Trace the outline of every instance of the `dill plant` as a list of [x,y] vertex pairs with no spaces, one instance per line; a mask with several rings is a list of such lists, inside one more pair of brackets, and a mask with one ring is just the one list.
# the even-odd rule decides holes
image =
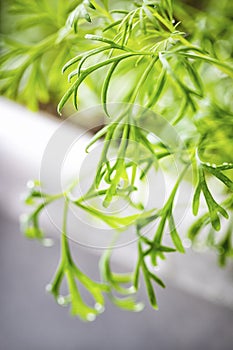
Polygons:
[[[72,104],[75,109],[84,108],[90,102],[82,99],[82,90],[84,86],[101,104],[107,120],[106,125],[95,135],[87,147],[87,152],[99,139],[104,139],[104,147],[90,188],[83,196],[74,199],[71,194],[76,182],[61,194],[52,195],[44,192],[43,187],[38,181],[30,182],[26,203],[32,206],[32,212],[25,217],[22,225],[25,236],[45,242],[44,233],[40,226],[39,218],[45,207],[51,203],[64,198],[64,207],[61,240],[61,258],[56,272],[48,289],[60,305],[71,304],[71,313],[91,322],[104,308],[104,293],[120,308],[135,311],[141,310],[141,303],[137,303],[135,297],[140,285],[138,276],[142,273],[152,307],[158,308],[154,285],[166,287],[153,268],[169,253],[185,252],[180,235],[177,229],[174,214],[175,199],[181,183],[192,171],[194,175],[192,200],[193,220],[186,235],[195,243],[206,229],[205,242],[219,253],[219,264],[224,265],[233,255],[232,235],[233,184],[232,179],[233,159],[232,82],[233,70],[231,66],[233,29],[231,21],[232,5],[227,1],[210,0],[196,7],[194,2],[163,0],[121,1],[49,1],[34,2],[13,0],[8,3],[3,1],[3,9],[7,20],[2,25],[1,48],[1,93],[22,103],[35,110],[42,104],[58,103],[57,112],[70,111]],[[133,120],[129,106],[114,118],[109,107],[113,102],[120,102],[130,106],[137,105],[162,116],[181,136],[189,159],[181,157],[182,169],[171,192],[162,207],[148,210],[141,205],[139,212],[128,216],[108,215],[103,211],[88,204],[89,198],[102,197],[102,207],[107,209],[115,197],[122,197],[131,206],[136,207],[130,196],[137,189],[135,178],[140,165],[140,182],[148,172],[161,166],[164,159],[169,165],[170,157],[177,151],[160,142],[151,142],[149,130],[143,129],[140,123],[143,113],[137,115],[138,120]],[[71,204],[97,218],[117,231],[130,226],[134,227],[138,242],[137,262],[132,273],[116,274],[111,267],[111,247],[105,251],[100,262],[101,283],[94,281],[81,271],[72,256],[68,240],[67,223],[69,208]],[[135,163],[129,161],[130,142],[142,145],[148,157]],[[83,300],[79,290],[80,282],[93,297],[94,303],[91,307]],[[215,181],[222,190],[222,199],[218,200],[208,183]],[[141,232],[153,222],[157,223],[153,237],[148,237]],[[167,226],[169,230],[172,246],[164,244],[164,233]],[[68,288],[68,295],[61,296],[60,287],[65,278]],[[205,213],[197,217],[201,198],[205,206]],[[116,155],[114,163],[109,157],[111,147],[115,148]],[[124,81],[126,88],[118,89]],[[117,147],[114,146],[117,134]]]

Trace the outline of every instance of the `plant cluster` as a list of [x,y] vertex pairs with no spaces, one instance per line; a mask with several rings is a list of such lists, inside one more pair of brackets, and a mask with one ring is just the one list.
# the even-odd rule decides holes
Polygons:
[[[33,206],[33,211],[23,219],[23,229],[26,236],[45,242],[44,234],[39,224],[39,216],[45,207],[60,198],[64,198],[64,212],[61,239],[61,259],[55,276],[48,288],[60,305],[71,304],[72,313],[85,320],[93,320],[98,313],[102,312],[104,305],[103,293],[107,293],[112,301],[121,308],[137,311],[141,309],[141,304],[135,301],[135,295],[139,288],[139,274],[143,275],[151,305],[158,308],[153,283],[165,286],[153,269],[166,254],[176,251],[184,254],[182,240],[177,230],[173,211],[177,192],[181,183],[193,171],[194,175],[193,212],[194,216],[198,215],[200,199],[207,210],[192,223],[187,235],[194,242],[204,236],[204,242],[219,252],[219,261],[223,266],[233,254],[233,193],[233,157],[233,123],[231,79],[233,75],[231,63],[232,49],[229,40],[233,37],[229,7],[226,1],[221,2],[210,0],[204,8],[197,8],[183,1],[159,0],[127,1],[116,3],[109,1],[45,1],[35,2],[13,0],[11,10],[18,19],[16,23],[18,30],[28,33],[28,29],[36,34],[29,33],[27,43],[6,34],[2,37],[3,54],[1,58],[1,92],[7,96],[18,99],[35,108],[41,103],[47,103],[53,95],[55,101],[59,99],[58,114],[73,100],[74,108],[83,108],[93,98],[101,102],[108,122],[93,138],[86,151],[99,140],[104,139],[102,152],[91,187],[83,196],[74,199],[71,193],[77,181],[64,192],[56,195],[49,195],[38,182],[31,183],[26,203]],[[100,262],[101,283],[95,282],[80,270],[72,257],[67,236],[67,222],[69,206],[76,206],[118,231],[133,225],[138,239],[138,257],[134,272],[121,275],[112,271],[110,260],[112,247],[105,252]],[[133,118],[130,108],[133,104],[158,113],[170,123],[181,136],[189,159],[181,158],[182,170],[171,192],[162,207],[148,210],[140,203],[133,202],[131,194],[137,191],[138,183],[136,179],[139,171],[139,182],[143,182],[148,171],[162,167],[164,162],[168,164],[176,150],[161,142],[153,142],[148,131],[141,127],[140,120],[142,113]],[[101,196],[103,207],[108,207],[115,197],[121,197],[139,212],[125,217],[109,215],[89,204],[89,200]],[[87,305],[83,300],[76,282],[81,283],[93,297],[94,306]],[[115,119],[108,102],[123,102],[128,105]],[[146,152],[146,156],[136,155],[136,161],[132,161],[132,142],[142,145]],[[157,224],[153,237],[147,237],[142,231],[153,222]],[[60,285],[66,279],[69,292],[66,296],[60,296]],[[222,191],[221,200],[217,199],[211,183],[217,184]],[[169,231],[172,247],[164,244],[164,234],[166,227]],[[59,73],[61,67],[63,73],[68,72],[68,84]],[[111,161],[110,152],[114,148],[116,153],[115,161]],[[84,86],[87,92],[84,99],[81,91]],[[209,233],[202,236],[204,227]]]

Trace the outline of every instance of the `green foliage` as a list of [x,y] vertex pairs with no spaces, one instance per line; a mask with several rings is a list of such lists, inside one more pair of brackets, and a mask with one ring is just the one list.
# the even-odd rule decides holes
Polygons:
[[[56,273],[49,289],[60,304],[71,304],[71,313],[85,320],[92,320],[104,307],[103,293],[107,293],[112,302],[121,308],[138,312],[143,306],[136,302],[135,294],[140,287],[139,274],[143,275],[151,305],[158,308],[154,285],[165,286],[153,269],[169,253],[176,251],[184,253],[182,240],[177,230],[174,210],[177,193],[185,177],[190,178],[191,168],[194,176],[193,214],[197,215],[203,205],[203,212],[190,227],[188,235],[195,244],[208,231],[203,242],[218,252],[221,266],[233,255],[232,211],[233,207],[233,159],[232,50],[233,27],[231,21],[232,5],[226,1],[209,0],[202,3],[169,0],[122,2],[118,5],[113,1],[44,1],[36,2],[12,0],[10,4],[4,3],[6,21],[3,25],[1,45],[1,93],[11,98],[17,99],[35,110],[40,104],[51,102],[58,105],[58,114],[62,113],[65,106],[70,106],[71,98],[75,108],[85,108],[85,101],[80,98],[84,85],[102,103],[103,109],[109,121],[93,138],[86,151],[102,137],[105,141],[93,181],[88,191],[80,198],[72,199],[70,189],[61,194],[51,195],[44,193],[38,182],[31,186],[25,202],[33,207],[32,213],[23,219],[23,229],[26,236],[46,243],[39,221],[40,214],[47,205],[59,199],[64,198],[64,216],[61,240],[61,259]],[[138,253],[134,271],[128,274],[118,274],[112,271],[111,260],[112,246],[105,252],[100,262],[101,283],[94,282],[78,268],[71,255],[67,234],[67,218],[69,205],[74,205],[121,233],[130,226],[134,226],[138,241]],[[125,102],[128,106],[136,104],[162,115],[180,134],[188,155],[188,160],[180,155],[181,173],[162,208],[145,209],[142,203],[136,202],[131,195],[138,191],[137,174],[141,185],[150,170],[169,165],[177,150],[160,142],[153,142],[150,137],[151,130],[145,131],[139,121],[144,117],[142,113],[133,118],[130,107],[121,110],[117,118],[113,118],[108,102]],[[108,207],[116,197],[125,200],[137,212],[126,217],[107,215],[102,209]],[[93,298],[94,306],[89,306],[84,302],[78,288],[80,283],[85,287]],[[69,292],[67,296],[60,296],[60,285],[66,278]],[[157,224],[153,237],[147,237],[143,232],[153,223]],[[102,198],[102,208],[93,207],[89,201],[97,197]],[[169,230],[172,247],[164,243],[165,230]],[[137,152],[133,146],[134,142],[141,146],[143,151]],[[111,160],[111,149],[115,150],[115,161]],[[68,78],[61,75],[61,70]],[[93,103],[88,99],[87,104]]]

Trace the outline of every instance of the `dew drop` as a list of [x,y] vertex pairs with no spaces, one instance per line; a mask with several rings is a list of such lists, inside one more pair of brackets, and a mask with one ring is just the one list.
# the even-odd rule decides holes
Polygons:
[[183,242],[183,246],[186,248],[190,248],[192,245],[192,243],[190,239],[186,238],[184,240],[183,238],[182,244]]
[[62,306],[65,304],[65,298],[63,296],[59,296],[57,299],[57,303]]
[[103,313],[105,309],[103,305],[99,303],[97,303],[95,304],[95,308],[99,313]]
[[139,312],[143,310],[144,308],[144,304],[143,303],[139,303],[135,305],[135,309],[133,309],[137,312]]
[[136,292],[136,288],[133,286],[132,286],[128,288],[128,292],[131,293],[135,293]]
[[52,284],[47,284],[45,288],[46,292],[51,292],[52,288]]
[[35,186],[34,181],[30,180],[26,183],[28,184],[26,185],[28,189],[33,189]]
[[96,315],[93,313],[88,313],[86,319],[91,322],[95,320],[96,319]]

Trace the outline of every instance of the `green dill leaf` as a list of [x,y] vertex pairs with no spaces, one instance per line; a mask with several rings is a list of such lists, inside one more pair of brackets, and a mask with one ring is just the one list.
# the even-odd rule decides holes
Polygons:
[[185,250],[183,246],[182,242],[176,229],[176,228],[173,216],[171,215],[170,214],[169,220],[170,234],[173,242],[177,250],[181,253],[185,253]]
[[200,183],[198,183],[194,193],[192,206],[193,214],[196,216],[198,213],[200,201],[201,188]]
[[159,285],[163,288],[165,288],[166,287],[162,280],[157,276],[155,274],[151,273],[150,274],[151,279],[152,279]]
[[110,80],[116,68],[119,63],[119,61],[115,61],[117,62],[114,62],[109,70],[104,82],[102,90],[102,96],[101,98],[104,110],[106,114],[106,115],[110,116],[109,115],[107,108],[107,94],[109,86]]

